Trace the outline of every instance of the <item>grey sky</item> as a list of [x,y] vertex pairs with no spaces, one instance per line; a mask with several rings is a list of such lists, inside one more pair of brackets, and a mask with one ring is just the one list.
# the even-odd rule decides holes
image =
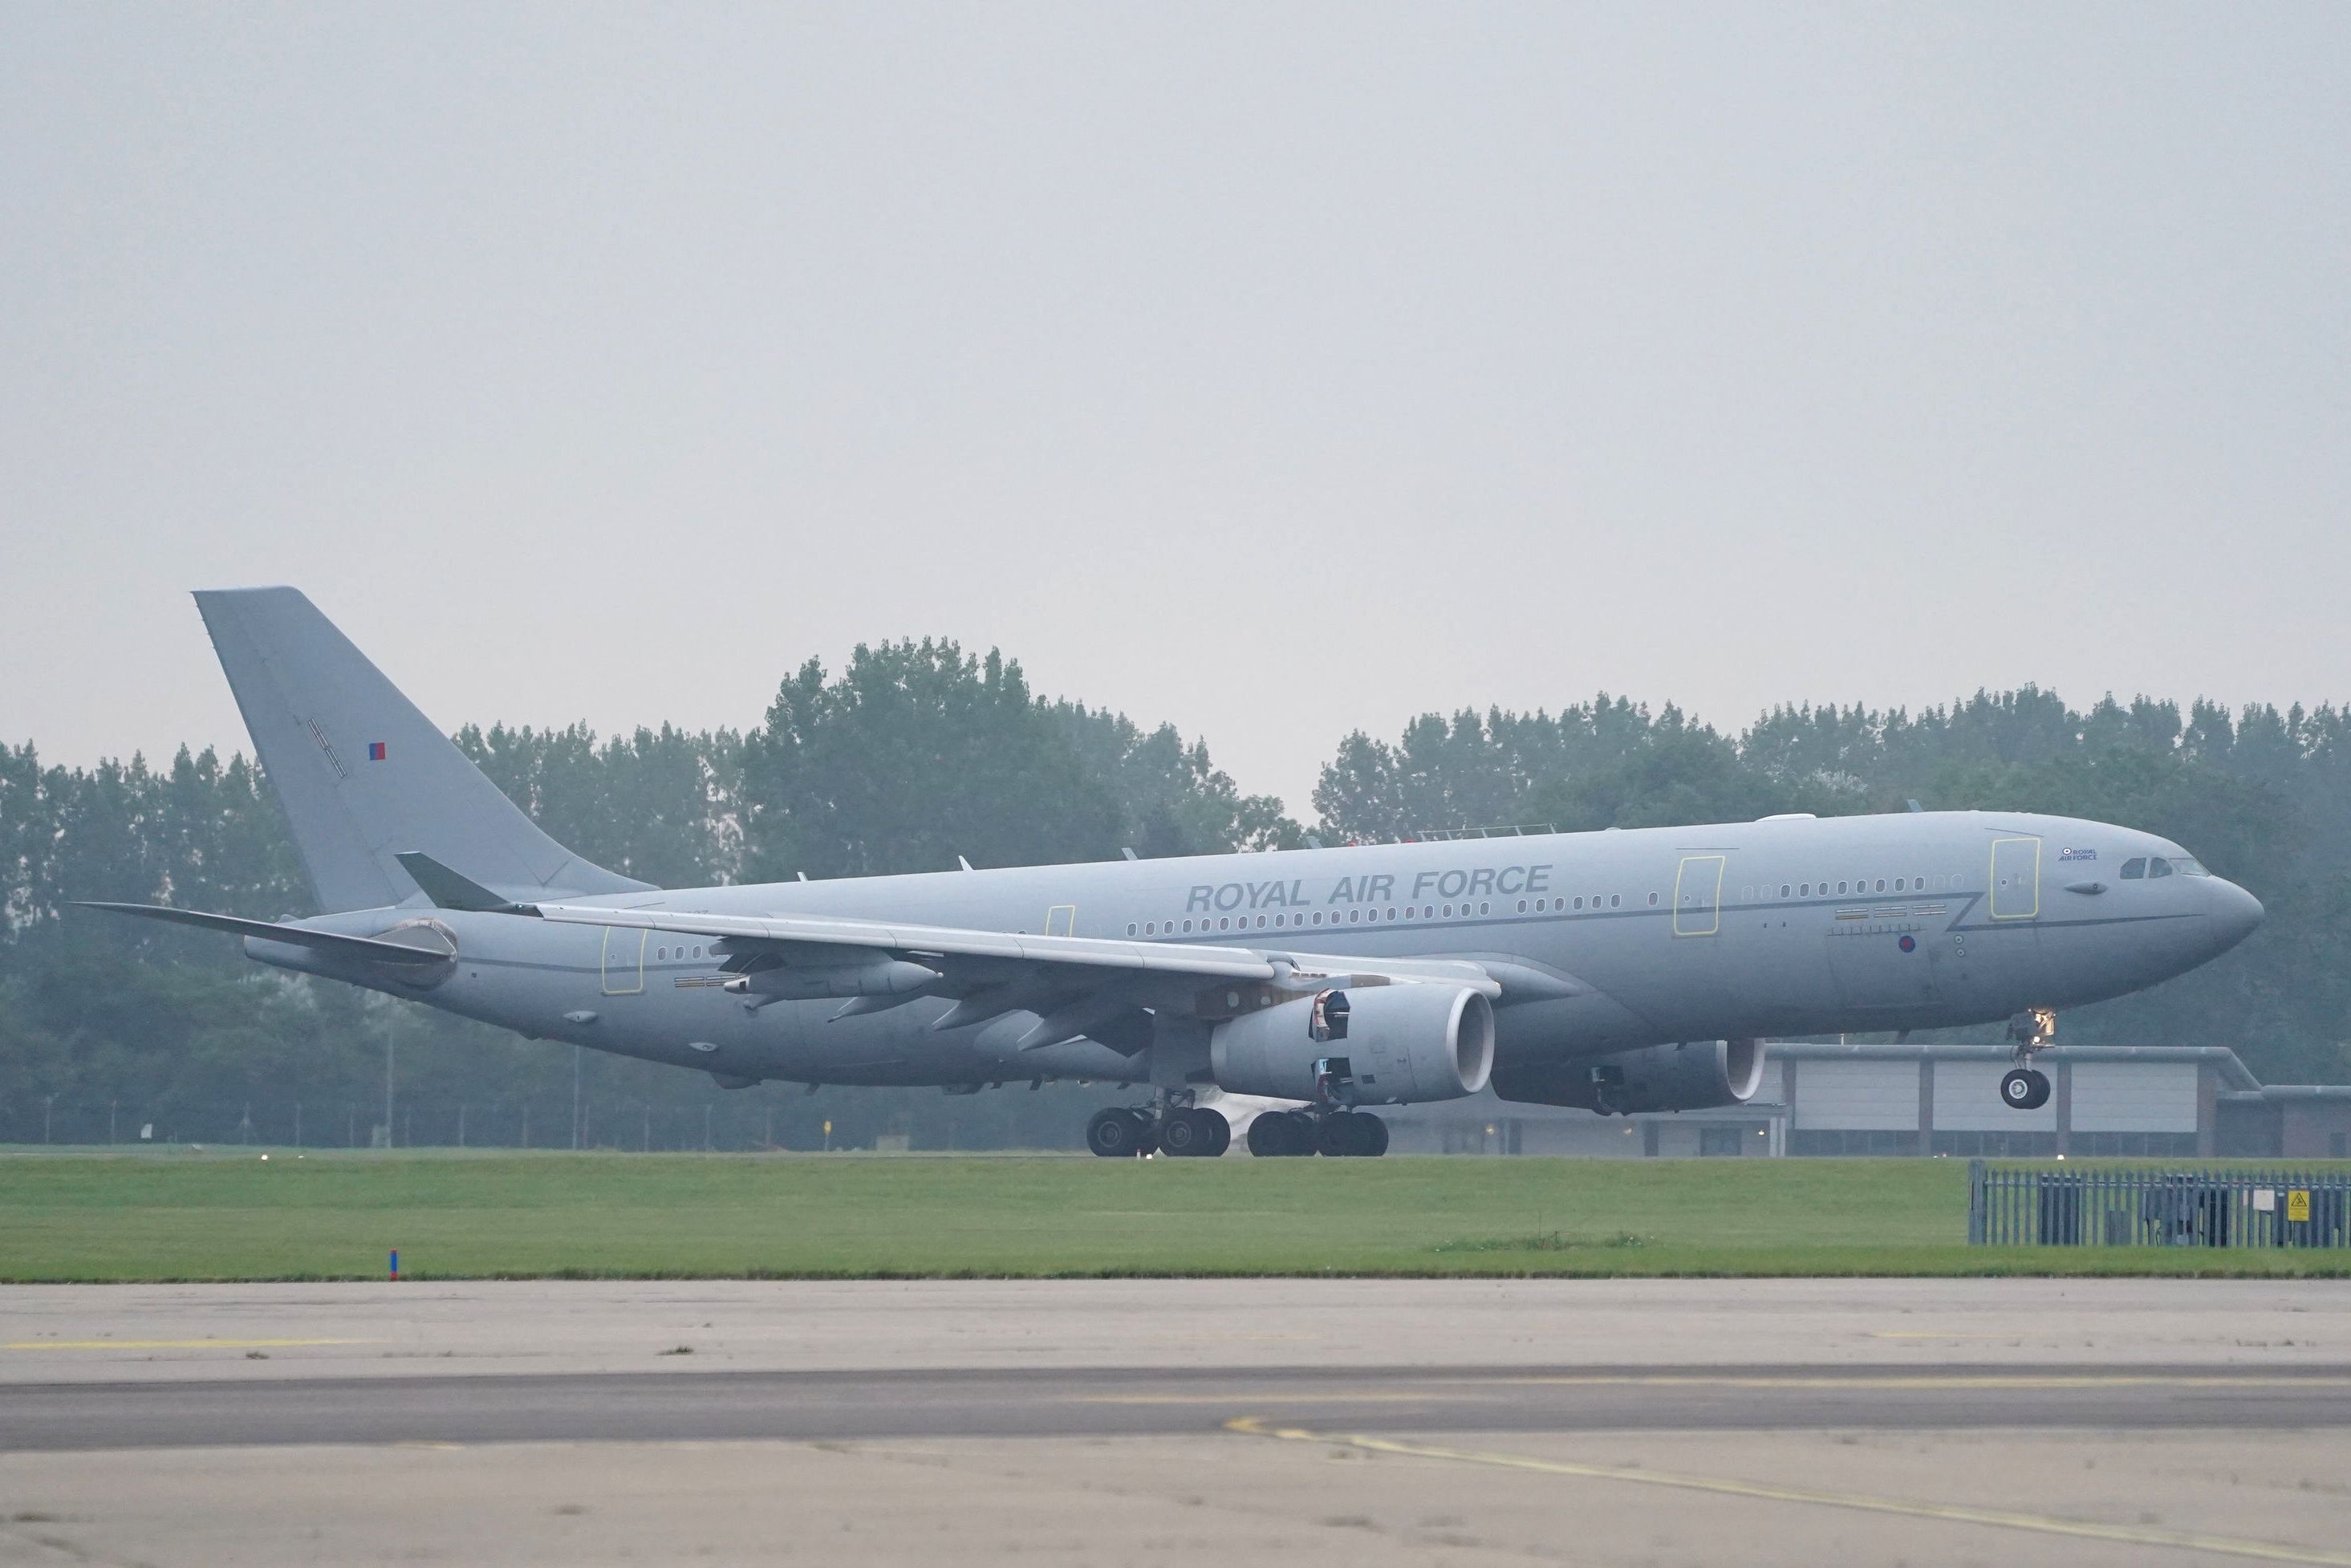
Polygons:
[[751,725],[788,667],[872,640],[936,632],[1017,654],[1039,686],[1199,732],[1246,787],[1282,792],[1297,811],[1340,735],[1459,705],[1558,706],[1607,687],[1739,727],[1779,699],[1923,705],[1987,685],[2309,701],[2351,697],[2351,7],[96,7],[0,4],[0,733],[62,760],[245,738],[185,589],[277,580],[302,585],[439,720]]

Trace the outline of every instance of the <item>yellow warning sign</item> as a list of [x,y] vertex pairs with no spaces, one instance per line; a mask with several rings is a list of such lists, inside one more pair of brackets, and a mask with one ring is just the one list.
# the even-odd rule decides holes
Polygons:
[[2311,1192],[2307,1189],[2288,1189],[2286,1196],[2286,1219],[2290,1222],[2307,1223],[2311,1218]]

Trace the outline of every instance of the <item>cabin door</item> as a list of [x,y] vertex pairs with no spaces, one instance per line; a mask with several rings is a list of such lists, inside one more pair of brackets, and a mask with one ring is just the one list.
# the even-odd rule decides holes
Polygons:
[[1712,936],[1720,929],[1720,892],[1728,858],[1719,854],[1682,856],[1677,873],[1672,930],[1676,936]]
[[612,996],[640,994],[643,989],[643,958],[649,933],[645,928],[604,927],[601,958],[601,983],[603,995]]
[[2030,920],[2039,915],[2041,840],[2032,836],[1995,839],[1992,845],[1990,883],[1991,919],[1997,920]]

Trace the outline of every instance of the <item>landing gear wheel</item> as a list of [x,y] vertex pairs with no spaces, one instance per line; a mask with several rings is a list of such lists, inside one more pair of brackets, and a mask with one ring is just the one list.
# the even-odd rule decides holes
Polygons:
[[1375,1117],[1355,1112],[1337,1112],[1324,1118],[1318,1131],[1318,1151],[1326,1157],[1370,1156],[1384,1145],[1384,1125]]
[[1311,1119],[1288,1112],[1264,1112],[1251,1121],[1245,1138],[1250,1154],[1259,1157],[1282,1157],[1312,1155],[1315,1151],[1314,1130]]
[[1203,1108],[1195,1111],[1195,1114],[1201,1118],[1210,1135],[1210,1145],[1202,1152],[1208,1157],[1221,1156],[1229,1149],[1232,1136],[1230,1124],[1222,1114],[1215,1111]]
[[1389,1146],[1389,1131],[1384,1121],[1378,1117],[1367,1114],[1363,1118],[1367,1124],[1372,1135],[1368,1145],[1364,1151],[1365,1155],[1374,1157],[1384,1155]]
[[2027,1111],[2037,1109],[2046,1103],[2052,1092],[2051,1083],[2046,1074],[2033,1069],[2019,1067],[2004,1074],[2001,1082],[2001,1093],[2003,1103],[2014,1110]]
[[1098,1157],[1130,1158],[1152,1152],[1157,1145],[1149,1119],[1136,1110],[1113,1107],[1097,1112],[1088,1122],[1086,1132],[1088,1148]]
[[1171,1156],[1212,1157],[1222,1154],[1231,1141],[1229,1126],[1218,1113],[1199,1107],[1174,1111],[1165,1117],[1158,1130],[1161,1148]]

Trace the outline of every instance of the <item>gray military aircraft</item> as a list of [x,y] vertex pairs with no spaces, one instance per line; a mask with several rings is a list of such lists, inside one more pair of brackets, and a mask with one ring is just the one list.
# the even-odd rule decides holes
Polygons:
[[2009,1022],[2017,1058],[2000,1092],[2017,1109],[2037,1108],[2051,1092],[2031,1058],[2053,1034],[2056,1010],[2147,987],[2223,953],[2260,925],[2262,904],[2169,841],[2121,826],[2019,812],[1924,812],[1491,838],[664,891],[585,862],[541,832],[299,592],[266,588],[195,595],[323,914],[281,924],[152,905],[93,905],[239,935],[252,959],[381,991],[538,1037],[706,1071],[730,1089],[768,1081],[974,1088],[1071,1078],[1150,1090],[1148,1104],[1102,1110],[1087,1127],[1095,1154],[1217,1155],[1229,1144],[1229,1124],[1200,1101],[1210,1089],[1296,1104],[1249,1124],[1256,1155],[1377,1155],[1388,1139],[1372,1107],[1476,1094],[1620,1113],[1733,1105],[1759,1088],[1766,1037]]

